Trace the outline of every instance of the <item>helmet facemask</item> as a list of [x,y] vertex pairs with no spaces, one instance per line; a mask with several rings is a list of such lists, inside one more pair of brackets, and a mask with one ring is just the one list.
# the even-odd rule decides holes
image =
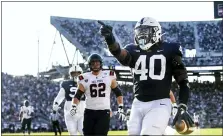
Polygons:
[[142,50],[147,50],[152,46],[158,42],[160,41],[161,36],[160,31],[158,26],[151,26],[145,25],[141,25],[135,28],[135,40],[137,45],[139,45]]

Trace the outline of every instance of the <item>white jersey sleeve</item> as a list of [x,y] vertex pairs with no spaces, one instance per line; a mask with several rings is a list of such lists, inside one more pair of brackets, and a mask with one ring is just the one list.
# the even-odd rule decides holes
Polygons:
[[115,79],[116,80],[117,79],[116,75],[114,71],[109,70],[108,73],[109,71],[109,76],[111,80],[111,81]]
[[54,98],[54,103],[53,103],[54,105],[56,101],[57,102],[59,106],[64,99],[65,97],[65,91],[63,87],[61,87],[55,99]]
[[87,74],[84,73],[84,74],[79,75],[78,78],[77,82],[78,84],[82,84],[86,90],[87,86],[88,80],[87,78]]

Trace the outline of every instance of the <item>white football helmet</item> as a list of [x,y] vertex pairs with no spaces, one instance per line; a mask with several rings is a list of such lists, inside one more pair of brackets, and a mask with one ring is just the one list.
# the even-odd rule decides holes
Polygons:
[[134,30],[135,36],[135,43],[143,50],[147,50],[155,44],[159,42],[161,39],[161,27],[160,23],[153,18],[149,17],[145,17],[136,23]]
[[69,70],[69,74],[71,79],[73,79],[76,83],[77,81],[78,74],[77,76],[72,76],[71,73],[74,72],[79,72],[81,75],[83,72],[82,68],[78,65],[73,65]]

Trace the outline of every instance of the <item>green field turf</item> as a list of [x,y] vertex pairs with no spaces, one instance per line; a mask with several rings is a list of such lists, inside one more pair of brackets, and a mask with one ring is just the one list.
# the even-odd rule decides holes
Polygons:
[[[189,135],[222,135],[222,128],[216,128],[211,129],[200,129],[200,131],[196,130],[191,134]],[[127,135],[127,131],[109,131],[109,134],[107,135]],[[50,132],[46,133],[32,133],[30,134],[34,136],[35,135],[41,136],[40,135],[44,136],[47,135],[51,135],[53,136],[54,134],[53,132]],[[20,136],[23,134],[21,133],[15,133],[11,134],[9,133],[6,133],[2,134],[3,136],[10,135],[8,136],[13,135],[11,136],[20,135]],[[69,133],[66,132],[62,133],[62,136],[69,135],[67,134]],[[174,135],[179,135],[181,134],[177,134],[177,133]]]

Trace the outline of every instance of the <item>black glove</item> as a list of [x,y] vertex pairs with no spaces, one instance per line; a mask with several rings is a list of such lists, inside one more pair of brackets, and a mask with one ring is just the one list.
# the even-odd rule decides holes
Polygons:
[[186,122],[187,126],[192,127],[194,126],[194,121],[193,120],[187,111],[187,106],[184,104],[179,104],[178,106],[178,110],[176,115],[174,117],[172,125],[173,126],[176,124],[177,120],[184,120]]
[[98,21],[99,24],[101,24],[100,31],[99,29],[100,34],[104,37],[108,45],[110,45],[114,43],[115,43],[115,38],[112,32],[113,28],[111,26],[107,25],[105,25],[102,21]]

